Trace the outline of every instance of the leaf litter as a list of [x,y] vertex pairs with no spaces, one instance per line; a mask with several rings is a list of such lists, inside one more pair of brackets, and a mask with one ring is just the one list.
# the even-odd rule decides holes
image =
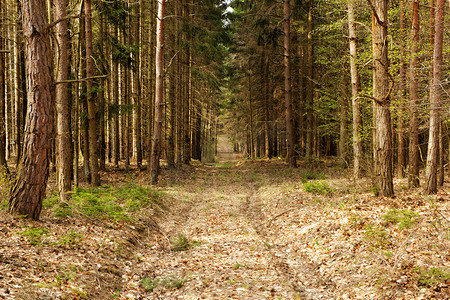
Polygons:
[[[130,212],[130,218],[115,220],[99,219],[81,214],[56,218],[49,207],[43,210],[41,221],[35,222],[11,216],[1,209],[0,234],[0,298],[13,299],[449,299],[450,273],[450,228],[449,181],[437,196],[424,196],[419,189],[405,189],[403,180],[396,180],[396,199],[374,197],[369,181],[351,181],[349,172],[332,167],[330,162],[319,164],[309,169],[290,169],[280,160],[257,160],[228,164],[194,164],[181,170],[165,170],[156,189],[165,193],[163,198],[164,208],[150,206]],[[113,186],[129,183],[129,175],[119,172],[109,172],[103,176]],[[145,187],[146,175],[136,172],[132,180]],[[316,182],[314,193],[305,191],[304,182]],[[327,182],[323,194],[320,182]]]

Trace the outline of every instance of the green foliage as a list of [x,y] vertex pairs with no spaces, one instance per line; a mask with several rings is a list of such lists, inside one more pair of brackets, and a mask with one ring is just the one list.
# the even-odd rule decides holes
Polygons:
[[322,181],[307,182],[303,183],[303,188],[306,192],[314,194],[318,194],[325,195],[330,194],[333,190],[333,188],[329,186],[327,182],[324,180],[320,180]]
[[64,247],[73,248],[77,246],[82,238],[83,238],[83,235],[79,234],[78,234],[73,230],[72,230],[68,233],[60,237],[58,242],[56,244],[57,246]]
[[306,170],[308,171],[302,172],[301,177],[302,179],[300,180],[304,183],[308,181],[309,180],[325,180],[325,175],[322,173],[317,173],[311,170]]
[[416,212],[409,210],[398,210],[394,209],[389,211],[381,217],[385,220],[387,224],[397,224],[400,229],[409,229],[418,217],[420,215]]
[[41,244],[41,240],[43,236],[48,234],[49,230],[45,228],[41,227],[37,227],[29,226],[31,227],[27,227],[25,231],[19,232],[19,235],[26,237],[29,242],[31,245],[40,246]]
[[159,285],[169,289],[180,289],[184,284],[187,280],[187,278],[178,278],[173,275],[171,275],[166,277],[153,279],[147,277],[143,278],[140,282],[141,287],[147,292],[153,292],[154,289]]
[[146,277],[140,281],[140,283],[141,287],[147,292],[153,292],[154,289],[158,286],[159,280],[157,279],[153,279]]
[[427,287],[431,287],[436,284],[441,283],[445,283],[450,284],[450,273],[449,271],[445,271],[438,268],[434,267],[428,270],[425,270],[425,269],[421,267],[416,267],[415,271],[419,276],[418,280],[419,284]]
[[150,187],[146,187],[140,186],[132,182],[128,182],[123,186],[116,187],[108,186],[84,188],[77,188],[71,195],[71,199],[69,203],[60,203],[57,196],[44,200],[44,207],[51,208],[55,217],[65,217],[74,215],[74,213],[80,213],[92,218],[101,219],[106,219],[116,221],[128,221],[132,219],[133,214],[144,208],[154,205],[158,207],[163,207],[162,199],[165,194]]
[[10,176],[4,167],[0,166],[0,206],[3,210],[7,209],[8,205],[8,200],[10,192],[11,184],[12,182]]
[[366,238],[366,240],[370,242],[374,247],[379,248],[383,248],[389,244],[389,235],[385,228],[384,227],[370,224],[367,224],[365,227],[364,235]]
[[185,251],[189,249],[194,246],[200,245],[201,243],[202,242],[192,240],[192,241],[187,238],[185,234],[180,233],[176,239],[172,240],[171,239],[172,246],[171,251]]

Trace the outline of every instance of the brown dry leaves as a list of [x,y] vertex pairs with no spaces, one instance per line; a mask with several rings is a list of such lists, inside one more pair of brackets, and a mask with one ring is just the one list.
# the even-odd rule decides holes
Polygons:
[[[168,193],[168,210],[159,216],[149,215],[147,219],[129,223],[103,223],[84,218],[55,219],[44,212],[42,222],[34,222],[12,217],[1,210],[0,236],[2,243],[0,250],[0,298],[89,299],[248,299],[448,299],[450,263],[450,214],[448,186],[437,196],[422,196],[419,190],[402,189],[403,181],[396,182],[396,199],[374,198],[367,182],[352,182],[344,172],[319,163],[313,171],[325,174],[327,183],[335,190],[329,195],[315,195],[305,192],[301,181],[306,169],[289,169],[280,160],[262,161],[207,166],[199,164],[177,171],[164,171],[159,188]],[[40,245],[30,245],[28,238],[21,233],[31,227],[46,228],[48,232],[41,237]],[[170,251],[179,234],[188,238],[189,244],[185,251]],[[80,234],[75,243],[61,244],[62,238],[71,232]],[[127,174],[108,173],[109,182],[121,183]],[[386,217],[389,213],[398,219],[387,221]],[[139,180],[143,185],[146,181],[141,173]],[[144,286],[141,281],[146,278],[148,285]],[[408,226],[402,227],[399,222],[406,222]],[[410,221],[402,211],[412,216]]]

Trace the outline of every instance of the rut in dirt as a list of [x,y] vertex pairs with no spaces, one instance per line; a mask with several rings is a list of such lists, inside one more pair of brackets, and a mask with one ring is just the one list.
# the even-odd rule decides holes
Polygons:
[[[185,181],[176,188],[176,198],[184,204],[174,210],[173,215],[160,225],[172,243],[180,236],[186,236],[194,246],[184,251],[172,251],[167,247],[162,251],[156,249],[147,259],[151,261],[151,275],[158,279],[176,278],[184,282],[179,289],[156,288],[152,294],[155,298],[186,299],[314,299],[327,298],[327,286],[305,261],[293,266],[284,258],[290,254],[284,252],[284,246],[274,243],[272,237],[281,234],[272,230],[264,212],[264,205],[259,201],[258,192],[265,175],[240,166],[236,157],[221,154],[219,163],[197,166],[195,171],[190,176],[189,181]],[[316,276],[317,281],[309,279]],[[310,282],[306,286],[303,282]]]

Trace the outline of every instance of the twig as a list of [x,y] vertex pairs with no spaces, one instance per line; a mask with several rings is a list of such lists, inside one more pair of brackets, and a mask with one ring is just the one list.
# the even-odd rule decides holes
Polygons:
[[270,219],[269,220],[267,223],[267,227],[270,227],[271,223],[276,219],[292,211],[293,210],[295,209],[289,209],[281,213]]
[[105,78],[110,76],[110,74],[105,74],[107,75],[101,75],[89,77],[78,79],[70,80],[66,80],[55,82],[55,86],[57,84],[71,83],[76,82],[82,82],[93,79]]

